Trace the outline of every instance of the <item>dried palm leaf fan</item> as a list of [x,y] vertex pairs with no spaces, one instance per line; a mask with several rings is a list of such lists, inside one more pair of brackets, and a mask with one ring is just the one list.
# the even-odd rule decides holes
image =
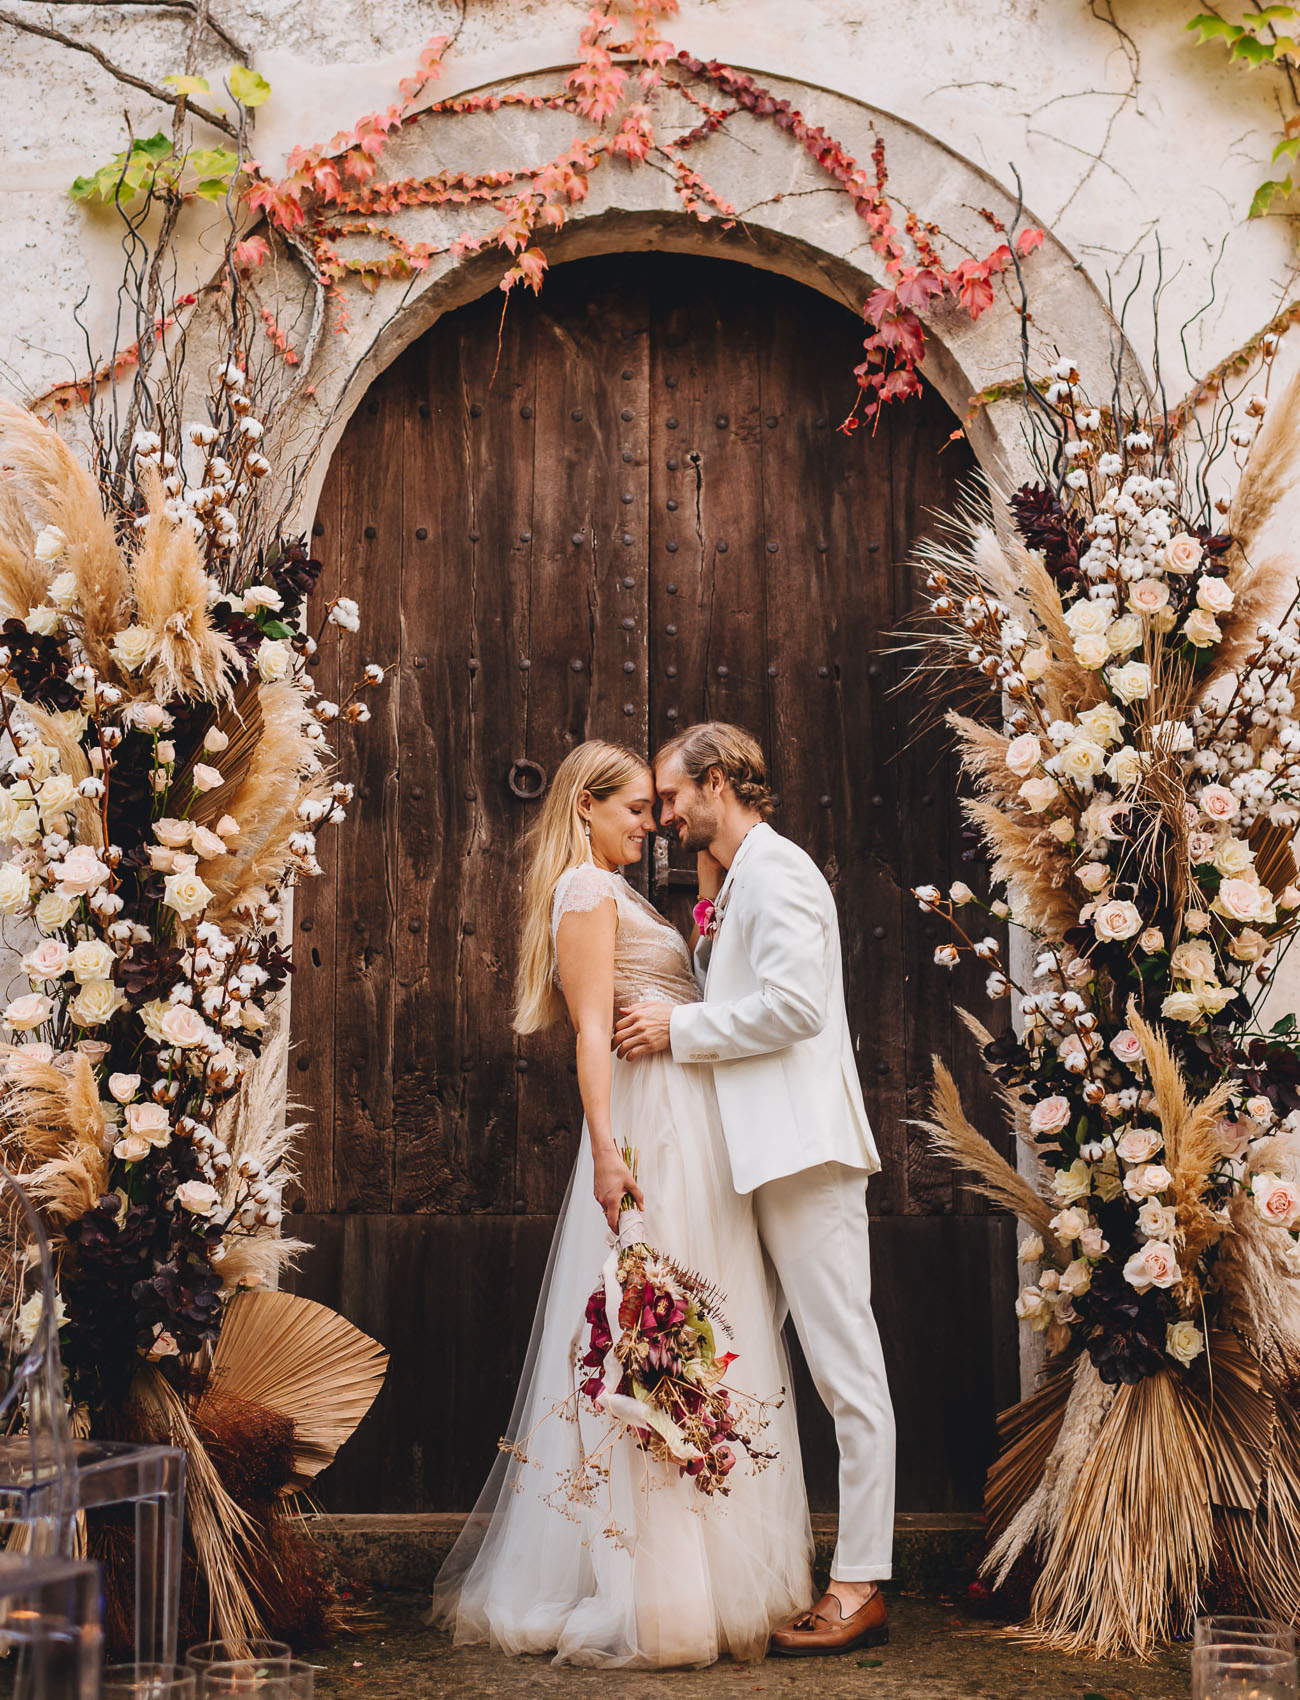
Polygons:
[[1300,877],[1292,845],[1293,829],[1272,824],[1260,819],[1245,836],[1254,853],[1254,866],[1261,883],[1266,886],[1275,898]]
[[214,1354],[212,1370],[197,1413],[201,1419],[206,1405],[229,1399],[260,1405],[290,1418],[294,1425],[294,1472],[288,1484],[290,1491],[303,1488],[330,1463],[367,1413],[382,1385],[388,1361],[388,1352],[338,1314],[313,1301],[285,1292],[244,1292],[231,1301]]

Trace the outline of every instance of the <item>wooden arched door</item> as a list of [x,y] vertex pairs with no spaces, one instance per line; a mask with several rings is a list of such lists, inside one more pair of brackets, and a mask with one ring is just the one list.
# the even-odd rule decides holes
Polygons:
[[[907,890],[962,873],[954,770],[933,734],[911,743],[917,704],[891,692],[901,667],[881,646],[915,601],[908,550],[973,464],[934,394],[887,412],[875,434],[839,435],[862,339],[858,318],[800,286],[732,263],[637,254],[558,267],[538,299],[490,297],[443,318],[377,381],[343,436],[319,505],[316,546],[332,583],[363,601],[363,655],[394,667],[368,727],[338,732],[341,770],[359,789],[348,827],[321,839],[328,873],[297,894],[291,1083],[310,1121],[296,1230],[317,1245],[297,1281],[389,1345],[393,1367],[380,1404],[323,1485],[334,1510],[458,1510],[473,1503],[508,1413],[541,1275],[582,1117],[565,1033],[520,1041],[510,1029],[520,834],[535,808],[530,798],[577,740],[600,735],[648,750],[697,718],[734,719],[763,738],[782,804],[775,824],[813,853],[837,892],[862,1080],[885,1167],[871,1185],[876,1297],[899,1415],[901,1509],[927,1511],[977,1506],[996,1406],[1017,1396],[1010,1221],[989,1215],[906,1123],[924,1111],[932,1052],[970,1062],[951,998],[981,1007],[980,977],[933,966],[934,931]],[[815,1508],[835,1503],[830,1424],[800,1372],[806,1465]],[[681,918],[689,906],[689,875],[659,854],[640,870],[642,886]]]

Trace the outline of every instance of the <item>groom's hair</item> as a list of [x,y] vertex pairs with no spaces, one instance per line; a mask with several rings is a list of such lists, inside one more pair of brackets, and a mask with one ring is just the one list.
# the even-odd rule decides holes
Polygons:
[[742,728],[724,722],[710,721],[692,726],[662,746],[655,756],[655,764],[670,756],[678,757],[687,776],[699,786],[711,770],[717,769],[730,784],[739,802],[755,810],[766,820],[773,812],[775,805],[768,783],[765,759],[758,741]]

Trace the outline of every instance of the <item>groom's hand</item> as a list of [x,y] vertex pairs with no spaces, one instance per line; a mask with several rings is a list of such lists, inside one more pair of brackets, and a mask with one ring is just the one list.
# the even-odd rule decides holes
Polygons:
[[620,1057],[626,1060],[665,1051],[670,1047],[670,1023],[673,1006],[665,1003],[646,1002],[635,1004],[619,1011],[619,1018],[614,1028],[613,1043]]

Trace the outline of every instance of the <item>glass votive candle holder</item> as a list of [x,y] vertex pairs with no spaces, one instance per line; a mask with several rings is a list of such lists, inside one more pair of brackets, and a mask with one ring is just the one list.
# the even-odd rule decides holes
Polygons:
[[196,1675],[192,1669],[177,1665],[142,1663],[105,1665],[100,1692],[104,1700],[196,1700]]
[[197,1700],[225,1700],[229,1697],[248,1696],[252,1700],[313,1700],[316,1667],[304,1661],[292,1659],[282,1662],[260,1662],[256,1660],[238,1660],[209,1663],[198,1674]]
[[292,1651],[288,1643],[278,1640],[261,1639],[249,1641],[242,1646],[222,1640],[214,1640],[196,1644],[186,1652],[185,1664],[198,1673],[210,1665],[254,1662],[269,1669],[275,1668],[286,1674],[292,1658]]
[[1192,1648],[1192,1700],[1297,1700],[1297,1664],[1295,1652],[1273,1644],[1228,1643],[1203,1643]]
[[1194,1625],[1194,1645],[1237,1644],[1275,1645],[1286,1651],[1293,1651],[1296,1646],[1296,1634],[1294,1626],[1281,1620],[1257,1616],[1215,1614],[1196,1618]]

